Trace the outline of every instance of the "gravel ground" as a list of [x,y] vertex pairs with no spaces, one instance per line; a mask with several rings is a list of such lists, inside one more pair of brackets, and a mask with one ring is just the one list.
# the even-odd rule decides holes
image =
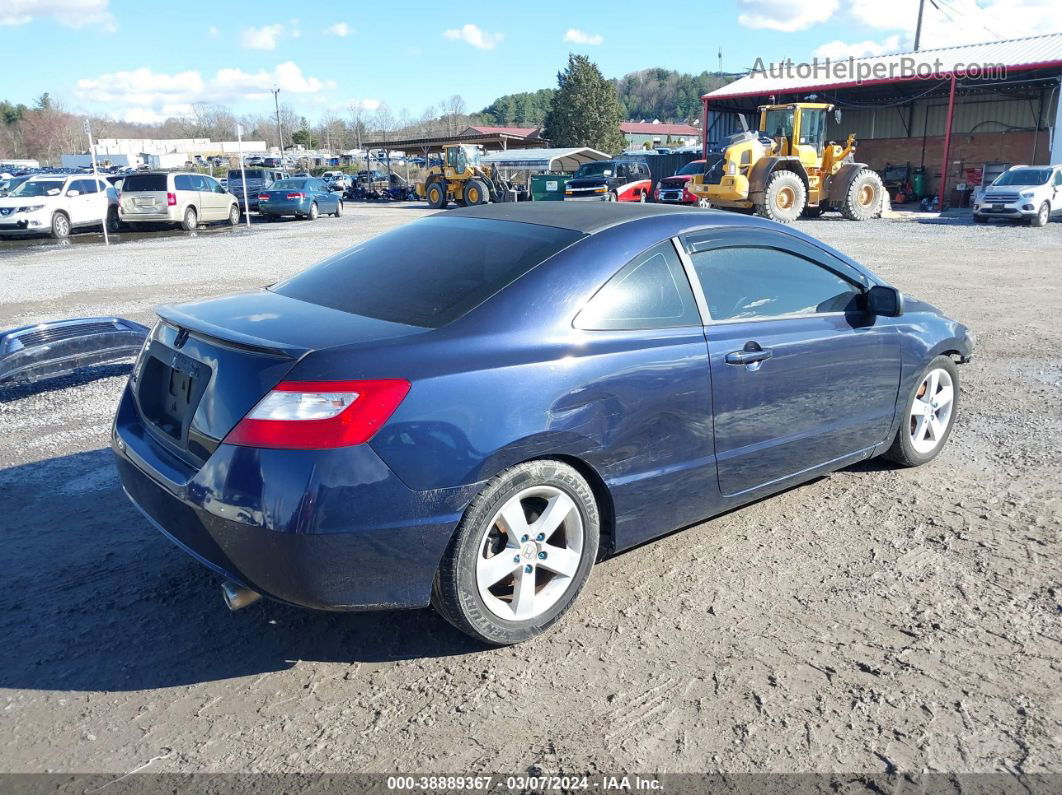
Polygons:
[[[961,219],[883,220],[860,224],[825,218],[797,225],[870,265],[901,288],[934,303],[975,330],[980,344],[974,362],[962,368],[962,414],[948,447],[933,465],[906,471],[870,461],[601,562],[574,609],[554,632],[521,647],[482,651],[429,611],[382,614],[317,614],[265,602],[233,615],[222,604],[216,579],[152,530],[121,494],[106,446],[107,427],[125,377],[120,367],[38,390],[0,392],[2,531],[0,618],[3,731],[0,735],[0,771],[155,771],[596,772],[635,771],[1062,772],[1062,593],[1059,530],[1062,519],[1062,274],[1062,228],[976,227]],[[127,240],[105,251],[90,234],[65,247],[0,243],[0,326],[85,314],[115,313],[149,323],[153,305],[266,284],[363,238],[426,213],[410,206],[352,206],[344,219]]]

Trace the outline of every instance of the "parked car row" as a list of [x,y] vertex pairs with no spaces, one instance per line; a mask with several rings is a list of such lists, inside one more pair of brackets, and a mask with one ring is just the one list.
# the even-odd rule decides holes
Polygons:
[[342,193],[321,179],[309,176],[289,177],[283,172],[266,169],[245,169],[247,198],[244,202],[244,175],[238,170],[231,171],[225,184],[211,176],[197,173],[156,171],[94,176],[78,174],[50,173],[8,178],[0,186],[0,236],[50,235],[54,239],[65,239],[76,229],[106,225],[110,232],[154,226],[177,226],[189,232],[204,224],[219,223],[237,226],[247,205],[265,218],[292,216],[314,220],[324,213],[338,217],[343,213]]

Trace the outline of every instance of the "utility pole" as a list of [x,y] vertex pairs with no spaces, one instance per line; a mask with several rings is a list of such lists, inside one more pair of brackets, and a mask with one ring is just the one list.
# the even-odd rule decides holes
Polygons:
[[[87,116],[84,120],[84,131],[89,142],[93,177],[97,184],[97,191],[98,187],[99,177],[96,153],[96,149],[92,142],[92,135],[90,121]],[[106,208],[102,225],[103,234],[106,246],[109,246],[108,224],[110,223],[110,189],[102,192],[103,202]],[[117,206],[114,211],[117,213]]]
[[720,45],[718,52],[718,73],[722,75],[723,69],[723,53]]
[[277,129],[278,133],[278,140],[281,158],[283,158],[284,152],[284,148],[282,130],[279,109],[278,96],[280,89],[275,87],[272,91],[274,97]]
[[913,50],[918,53],[920,46],[920,41],[922,28],[925,0],[919,0],[919,6],[916,29]]

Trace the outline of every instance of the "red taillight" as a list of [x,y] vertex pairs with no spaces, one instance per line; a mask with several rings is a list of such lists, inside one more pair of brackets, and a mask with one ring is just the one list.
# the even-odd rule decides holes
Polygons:
[[169,192],[167,195],[167,206],[177,206],[177,198],[175,193]]
[[259,195],[258,199],[261,201],[268,201],[270,197],[269,198],[269,194],[264,193]]
[[289,200],[300,200],[304,198],[304,194],[300,192],[294,193],[288,193],[286,197]]
[[298,381],[282,382],[275,387],[237,424],[223,441],[228,444],[264,448],[297,449],[326,449],[362,444],[368,441],[390,417],[409,391],[410,382],[400,379],[347,381]]

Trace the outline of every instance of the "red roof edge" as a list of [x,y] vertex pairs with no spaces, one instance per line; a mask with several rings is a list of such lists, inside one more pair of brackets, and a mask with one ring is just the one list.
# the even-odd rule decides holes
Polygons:
[[[929,77],[918,76],[895,78],[885,78],[878,80],[855,81],[844,83],[825,84],[777,89],[767,89],[759,91],[715,96],[709,94],[701,95],[702,103],[708,103],[713,99],[722,101],[739,98],[766,96],[772,94],[781,94],[800,93],[808,91],[847,88],[874,85],[897,84],[915,81],[944,80],[950,79],[952,72],[942,72]],[[1008,74],[1013,71],[1017,72],[1062,66],[1062,60],[1054,60],[1006,67]]]

